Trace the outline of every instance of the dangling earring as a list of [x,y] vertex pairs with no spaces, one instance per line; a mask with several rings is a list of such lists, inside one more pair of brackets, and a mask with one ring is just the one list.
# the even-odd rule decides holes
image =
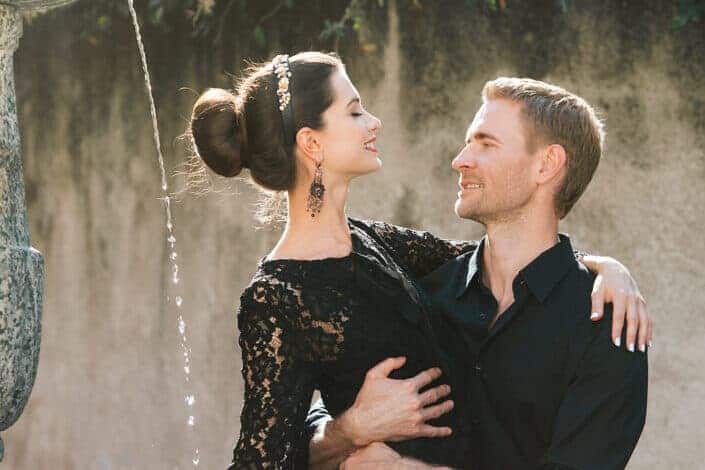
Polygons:
[[320,212],[323,201],[324,191],[325,193],[325,187],[322,182],[322,175],[321,162],[317,162],[313,181],[310,187],[307,203],[307,209],[311,214],[312,219]]

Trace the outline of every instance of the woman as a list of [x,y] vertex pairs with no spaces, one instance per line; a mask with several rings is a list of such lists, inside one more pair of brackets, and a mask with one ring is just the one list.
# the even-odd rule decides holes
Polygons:
[[[314,390],[319,389],[330,413],[335,416],[350,408],[369,377],[381,374],[406,381],[390,381],[389,388],[398,398],[394,404],[399,413],[384,413],[398,418],[395,423],[377,421],[373,414],[355,421],[368,429],[360,434],[394,442],[396,452],[433,463],[460,467],[462,463],[453,460],[461,443],[452,436],[434,440],[427,437],[448,436],[456,418],[450,401],[435,403],[450,392],[448,385],[431,385],[446,367],[443,354],[430,326],[428,305],[414,281],[454,257],[477,246],[475,242],[453,242],[383,223],[348,218],[344,211],[350,180],[381,168],[374,141],[382,123],[363,108],[360,98],[337,57],[310,51],[292,57],[278,56],[270,63],[252,69],[241,83],[236,96],[224,90],[210,89],[195,103],[190,127],[196,150],[208,167],[222,176],[234,176],[247,167],[254,182],[268,190],[286,192],[288,204],[287,223],[283,235],[271,252],[259,262],[254,278],[242,294],[238,316],[245,388],[240,434],[231,468],[294,468],[306,460],[304,422]],[[628,285],[631,281],[626,272],[615,281]],[[405,356],[405,360],[396,360],[380,361],[393,356]],[[600,268],[588,258],[586,262],[592,270]],[[386,429],[408,429],[400,434]]]

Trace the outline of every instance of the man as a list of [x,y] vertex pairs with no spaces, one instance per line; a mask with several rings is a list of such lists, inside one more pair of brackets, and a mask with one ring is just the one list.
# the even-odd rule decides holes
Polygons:
[[[470,440],[472,451],[466,468],[489,469],[624,469],[645,423],[647,385],[646,330],[641,331],[638,340],[610,336],[611,321],[591,322],[589,318],[593,275],[575,259],[569,237],[558,233],[558,222],[568,213],[588,185],[600,160],[603,144],[603,126],[588,103],[561,88],[530,79],[499,78],[484,85],[482,104],[467,132],[465,146],[452,163],[461,178],[455,214],[484,224],[487,233],[477,250],[454,259],[422,280],[423,285],[439,305],[449,327],[440,329],[440,341],[448,347],[457,365],[463,429],[453,430]],[[429,468],[421,462],[405,461],[385,444],[376,443],[353,454],[342,466]],[[611,307],[607,305],[605,315],[611,316]],[[618,347],[624,340],[627,350]],[[312,454],[321,448],[312,445]]]

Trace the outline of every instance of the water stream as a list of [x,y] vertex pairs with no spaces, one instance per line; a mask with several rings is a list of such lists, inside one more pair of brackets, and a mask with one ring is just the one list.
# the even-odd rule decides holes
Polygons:
[[200,460],[198,447],[194,444],[195,438],[195,420],[194,411],[195,395],[189,392],[191,368],[191,348],[186,334],[187,328],[182,312],[183,298],[179,293],[179,267],[177,261],[178,255],[176,249],[176,238],[174,234],[174,226],[171,211],[171,199],[168,193],[168,186],[161,147],[155,103],[153,96],[151,82],[144,45],[141,36],[139,24],[136,12],[134,8],[134,0],[127,0],[134,26],[138,48],[140,53],[146,89],[149,99],[154,141],[157,152],[159,166],[161,173],[161,186],[166,218],[166,238],[169,248],[169,254],[168,258],[171,269],[171,292],[175,295],[166,297],[168,302],[173,298],[174,304],[177,310],[177,326],[180,337],[180,346],[182,351],[184,363],[183,368],[185,381],[187,390],[184,396],[186,408],[186,425],[194,451],[191,462],[194,466],[198,466]]

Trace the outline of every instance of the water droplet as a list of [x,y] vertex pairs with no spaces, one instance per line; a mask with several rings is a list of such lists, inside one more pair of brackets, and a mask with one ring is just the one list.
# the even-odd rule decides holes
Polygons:
[[185,332],[186,325],[183,319],[180,319],[178,325],[179,332],[183,335]]
[[176,239],[174,235],[170,235],[167,239],[168,242],[173,245],[176,241]]
[[170,231],[172,230],[173,226],[174,225],[170,222],[169,221],[166,225],[167,229]]
[[171,260],[176,260],[178,255],[177,256],[177,252],[172,252],[170,255]]
[[199,451],[197,447],[195,451],[195,456],[192,461],[195,466],[196,466],[200,463]]
[[185,397],[185,401],[188,406],[192,406],[194,404],[195,400],[195,399],[194,395],[190,394],[192,395],[186,395]]
[[190,426],[194,426],[195,424],[195,419],[192,415],[188,417],[187,425],[188,424]]
[[182,305],[183,300],[181,296],[176,296],[175,301],[175,302],[178,308],[179,307]]
[[190,374],[190,366],[184,366],[184,371],[187,375]]
[[165,191],[169,188],[168,187],[166,183],[163,183],[162,186],[162,190]]

